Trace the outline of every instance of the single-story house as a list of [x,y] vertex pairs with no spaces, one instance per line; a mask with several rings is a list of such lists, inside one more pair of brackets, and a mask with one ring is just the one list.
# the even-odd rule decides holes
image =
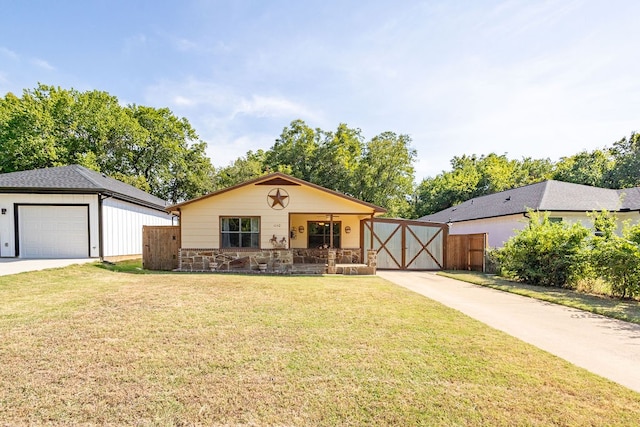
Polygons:
[[335,257],[335,263],[370,264],[363,242],[362,220],[369,220],[386,212],[383,208],[282,173],[271,173],[246,182],[168,207],[167,211],[179,216],[181,242],[179,256],[179,269],[187,271],[200,271],[265,268],[271,271],[286,271],[296,264],[318,264],[323,267],[330,264],[329,258]]
[[419,220],[449,224],[449,234],[465,234],[488,233],[488,245],[492,247],[502,247],[507,240],[514,235],[516,231],[524,228],[528,222],[527,214],[528,210],[548,212],[551,220],[573,223],[578,222],[589,228],[594,224],[587,214],[596,211],[606,210],[616,214],[620,225],[626,220],[636,224],[640,219],[640,188],[617,189],[608,189],[552,180],[542,182],[471,199],[457,205],[423,217]]
[[172,225],[172,215],[166,211],[167,202],[141,190],[100,173],[78,165],[66,166],[0,174],[0,257],[38,258],[85,258],[89,257],[112,258],[142,254],[142,225]]

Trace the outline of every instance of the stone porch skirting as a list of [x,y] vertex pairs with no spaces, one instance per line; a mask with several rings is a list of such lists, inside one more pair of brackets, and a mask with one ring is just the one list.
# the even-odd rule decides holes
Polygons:
[[[358,266],[360,269],[340,269],[340,271],[361,272],[356,274],[375,274],[376,251],[368,251],[366,264],[361,264],[361,256],[362,252],[361,248],[339,249],[264,249],[260,250],[248,249],[180,248],[179,253],[179,266],[177,271],[194,272],[265,272],[285,274],[290,274],[296,271],[306,271],[315,270],[319,273],[327,272],[331,274],[337,273],[336,264]],[[365,269],[361,267],[370,267]]]

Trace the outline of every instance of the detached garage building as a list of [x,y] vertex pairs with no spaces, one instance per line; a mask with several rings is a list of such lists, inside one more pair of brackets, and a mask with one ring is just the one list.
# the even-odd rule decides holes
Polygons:
[[78,258],[97,257],[102,258],[138,255],[142,253],[142,225],[172,225],[172,218],[165,210],[165,201],[127,184],[78,165],[67,166],[0,174],[0,257],[41,258]]

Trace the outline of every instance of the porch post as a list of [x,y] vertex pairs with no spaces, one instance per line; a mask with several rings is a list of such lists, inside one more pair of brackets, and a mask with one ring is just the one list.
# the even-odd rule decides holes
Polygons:
[[370,224],[370,248],[368,249],[373,250],[374,248],[374,220],[373,222],[374,216],[374,212],[371,213]]
[[330,243],[329,247],[332,248],[334,248],[333,234],[333,214],[330,214]]

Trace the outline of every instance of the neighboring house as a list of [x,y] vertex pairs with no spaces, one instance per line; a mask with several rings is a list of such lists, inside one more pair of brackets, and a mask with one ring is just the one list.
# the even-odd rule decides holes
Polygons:
[[362,247],[361,221],[371,219],[384,213],[385,209],[282,173],[273,173],[201,197],[171,206],[167,210],[179,216],[181,229],[180,270],[228,270],[232,268],[256,269],[258,263],[268,265],[270,269],[289,266],[295,262],[324,264],[327,260],[327,249],[336,249],[338,261],[361,263],[367,259]]
[[165,201],[127,184],[78,165],[67,166],[0,174],[0,257],[38,258],[57,258],[116,257],[142,254],[142,225],[172,225],[172,216],[165,211]]
[[492,247],[501,247],[516,231],[525,227],[528,221],[527,216],[528,210],[548,212],[551,220],[564,221],[571,223],[579,222],[588,227],[592,227],[592,221],[587,214],[596,211],[606,210],[616,214],[620,225],[628,219],[633,223],[640,221],[640,188],[633,188],[617,190],[601,188],[551,180],[475,198],[433,214],[424,216],[419,220],[445,223],[449,224],[449,234],[488,233],[488,245]]

